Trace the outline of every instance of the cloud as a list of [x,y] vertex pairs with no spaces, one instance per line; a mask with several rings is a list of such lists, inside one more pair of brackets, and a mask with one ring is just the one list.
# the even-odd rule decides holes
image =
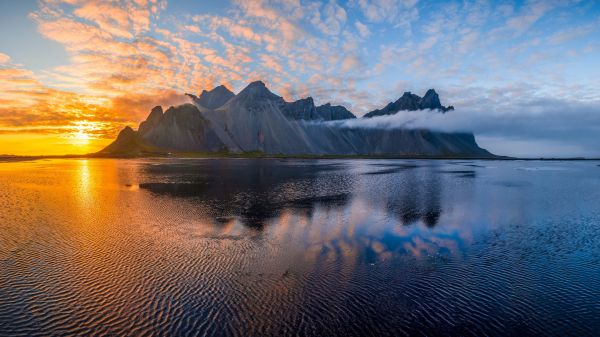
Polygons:
[[521,32],[526,30],[530,27],[536,22],[547,12],[552,9],[553,5],[551,1],[534,1],[525,6],[522,14],[513,17],[506,21],[507,27],[508,27],[517,31]]
[[128,11],[117,4],[112,4],[109,2],[88,2],[74,11],[74,14],[82,18],[96,23],[101,30],[117,37],[128,38],[132,38],[133,36],[130,30],[130,17]]
[[390,23],[397,27],[408,28],[411,22],[417,18],[418,18],[418,10],[416,6],[417,0],[357,0],[356,3],[362,12],[365,18],[370,22],[380,23],[385,22]]
[[586,24],[588,25],[583,25],[576,27],[568,28],[555,33],[548,37],[548,42],[551,44],[556,45],[568,42],[582,37],[592,33],[597,30],[598,30],[599,26],[598,24]]
[[322,11],[316,6],[313,17],[311,20],[311,23],[325,34],[330,35],[337,35],[341,33],[342,29],[345,24],[347,20],[347,14],[344,8],[337,4],[336,0],[332,0],[324,6]]
[[[600,72],[589,63],[600,49],[592,38],[598,27],[595,15],[583,15],[590,7],[590,1],[553,0],[527,1],[520,5],[479,1],[420,2],[413,0],[352,0],[348,1],[282,0],[233,1],[221,11],[199,13],[193,5],[184,16],[169,10],[166,1],[137,0],[106,1],[53,0],[39,2],[39,9],[30,15],[42,36],[62,45],[68,54],[61,65],[33,72],[6,55],[0,54],[1,83],[0,102],[26,116],[41,115],[40,120],[56,124],[61,117],[67,127],[78,119],[89,118],[84,113],[70,113],[65,106],[88,106],[98,113],[97,123],[135,123],[144,118],[149,105],[158,103],[155,97],[171,102],[181,101],[177,93],[202,91],[223,83],[239,90],[251,80],[260,79],[267,81],[288,100],[310,95],[320,102],[341,103],[361,114],[397,98],[405,90],[415,91],[435,87],[458,108],[455,116],[480,104],[476,101],[494,97],[489,106],[505,106],[504,111],[523,108],[516,97],[553,97],[571,102],[600,99],[596,90]],[[522,93],[503,93],[510,98],[499,99],[495,91],[508,85],[519,85]],[[464,96],[466,87],[478,88],[476,94]],[[14,116],[2,120],[16,126]],[[52,118],[50,108],[58,111]]]
[[2,64],[6,64],[10,62],[11,57],[5,54],[1,53],[0,54],[0,65]]
[[[235,20],[225,17],[206,15],[196,15],[191,19],[196,23],[200,25],[206,25],[209,31],[207,32],[201,32],[200,28],[196,26],[183,26],[196,33],[209,34],[213,33],[220,29],[222,29],[232,37],[237,38],[257,44],[261,44],[263,41],[263,36],[255,32],[253,28],[237,20]],[[223,36],[215,36],[215,38],[220,38]],[[269,40],[268,36],[266,40]]]
[[25,129],[31,131],[36,128],[40,132],[51,129],[57,131],[72,130],[77,123],[85,122],[96,126],[93,136],[110,139],[126,124],[136,124],[140,120],[144,119],[152,107],[158,105],[176,105],[189,101],[182,93],[171,90],[154,90],[139,94],[127,93],[111,98],[100,96],[85,95],[54,89],[46,86],[39,82],[30,71],[17,68],[0,69],[0,126],[4,131],[15,130],[21,132]]
[[360,58],[356,55],[347,55],[347,56],[343,58],[341,68],[342,72],[348,72],[352,70],[356,70],[358,68],[362,66],[362,62]]
[[600,101],[584,102],[551,98],[530,98],[508,106],[496,106],[484,104],[478,107],[462,108],[443,114],[437,111],[401,111],[396,114],[371,118],[329,122],[333,126],[353,128],[375,128],[379,129],[398,128],[424,128],[447,132],[471,132],[485,140],[485,145],[498,154],[507,155],[517,155],[530,157],[549,156],[600,156],[598,145],[598,134],[600,134]]
[[291,16],[283,14],[281,10],[269,5],[266,1],[262,0],[249,1],[233,0],[242,11],[245,17],[252,19],[258,19],[258,23],[264,27],[268,27],[277,31],[277,33],[281,38],[282,46],[288,48],[297,40],[302,38],[305,34],[304,30],[299,27],[294,21],[296,17],[295,13],[300,10],[300,3],[284,2],[287,6],[284,7],[288,14],[292,14]]
[[277,60],[272,56],[266,54],[262,54],[261,56],[260,54],[260,59],[262,60],[265,67],[273,70],[277,73],[282,73],[284,72],[283,68]]
[[362,38],[366,38],[370,36],[371,34],[371,32],[367,25],[364,24],[359,21],[355,21],[355,26],[359,33]]

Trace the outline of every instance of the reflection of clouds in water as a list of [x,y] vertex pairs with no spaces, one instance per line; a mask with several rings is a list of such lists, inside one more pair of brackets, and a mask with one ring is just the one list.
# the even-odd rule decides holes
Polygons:
[[[599,283],[595,267],[598,205],[598,168],[588,162],[542,164],[573,167],[571,172],[531,172],[515,168],[539,163],[497,162],[494,166],[425,161],[195,161],[157,160],[88,160],[87,173],[79,161],[53,160],[54,165],[6,163],[0,168],[11,172],[0,176],[1,219],[11,219],[0,234],[0,252],[5,289],[4,306],[9,312],[26,312],[32,288],[46,292],[35,298],[46,308],[46,331],[57,331],[65,313],[71,317],[74,326],[85,328],[91,320],[103,334],[126,334],[132,322],[139,322],[139,332],[165,327],[162,334],[183,334],[177,327],[209,336],[212,332],[232,334],[237,329],[223,330],[233,322],[252,335],[290,335],[289,327],[307,326],[300,334],[310,335],[317,331],[332,335],[398,334],[397,326],[407,326],[406,335],[423,333],[433,335],[442,328],[450,334],[469,335],[467,330],[451,330],[466,322],[462,318],[471,316],[479,334],[502,335],[506,326],[490,323],[490,316],[508,324],[522,324],[522,317],[530,317],[531,334],[544,334],[547,312],[564,313],[557,322],[577,322],[579,335],[593,334],[586,323],[597,319],[595,291]],[[379,174],[362,174],[392,164],[413,163],[413,168]],[[191,322],[214,324],[210,330],[185,325]],[[348,330],[336,330],[334,322],[349,322]],[[565,323],[557,334],[573,332],[573,325]],[[455,172],[468,170],[477,172],[471,179]]]
[[142,182],[140,188],[171,200],[175,197],[198,207],[206,208],[203,219],[195,229],[197,236],[227,239],[258,235],[287,251],[295,251],[311,261],[331,259],[350,264],[379,261],[398,256],[424,257],[439,254],[459,255],[464,240],[471,237],[457,221],[453,223],[444,218],[442,194],[447,181],[465,178],[453,173],[441,175],[437,163],[422,165],[417,162],[385,161],[370,164],[329,161],[258,161],[213,160],[177,164],[151,165],[142,167],[152,181]]

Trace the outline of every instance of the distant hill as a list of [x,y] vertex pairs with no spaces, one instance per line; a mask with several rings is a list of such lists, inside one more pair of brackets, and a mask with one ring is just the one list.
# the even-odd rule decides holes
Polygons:
[[[440,132],[423,129],[364,127],[347,126],[330,121],[357,118],[344,107],[327,104],[316,107],[311,97],[292,102],[288,102],[268,89],[263,82],[257,81],[250,84],[236,95],[223,86],[202,93],[199,97],[189,95],[195,103],[171,107],[164,112],[161,107],[155,107],[135,131],[127,126],[114,142],[99,153],[105,155],[140,154],[161,152],[190,152],[239,153],[254,152],[275,155],[304,155],[383,156],[448,157],[493,158],[492,154],[478,146],[472,134]],[[434,91],[416,100],[416,107],[441,105]],[[406,103],[402,103],[386,110],[382,115],[396,113],[391,111]],[[444,112],[450,109],[442,107]]]

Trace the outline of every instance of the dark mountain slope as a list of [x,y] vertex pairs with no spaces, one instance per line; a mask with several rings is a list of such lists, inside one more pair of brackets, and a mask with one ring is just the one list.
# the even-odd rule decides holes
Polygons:
[[210,109],[215,109],[220,107],[224,104],[230,99],[236,95],[232,92],[223,85],[220,85],[209,91],[203,90],[199,97],[191,94],[185,94],[191,97],[195,104]]
[[[163,113],[161,107],[154,107],[137,132],[129,128],[124,129],[115,142],[103,150],[102,154],[141,154],[158,151],[169,152],[229,152],[233,153],[254,152],[276,155],[336,155],[442,157],[494,158],[492,154],[478,146],[473,135],[469,133],[438,132],[424,129],[386,128],[369,127],[358,124],[351,126],[336,121],[353,115],[343,107],[322,106],[320,114],[310,98],[289,103],[267,89],[263,82],[258,81],[252,83],[217,109],[208,109],[198,104],[186,104],[170,108]],[[421,99],[408,94],[399,104],[405,106],[418,103],[422,106],[433,106],[439,104],[439,98],[430,93]],[[318,119],[304,119],[298,117],[318,115]],[[333,121],[327,122],[323,119],[324,114]]]

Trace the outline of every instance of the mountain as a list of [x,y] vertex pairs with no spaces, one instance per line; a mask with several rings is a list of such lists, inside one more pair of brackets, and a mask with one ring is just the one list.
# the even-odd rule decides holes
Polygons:
[[[361,123],[345,124],[338,120],[356,117],[343,107],[326,104],[316,108],[311,97],[288,103],[281,97],[273,93],[260,80],[252,83],[217,108],[208,108],[200,103],[200,98],[194,100],[194,104],[186,104],[169,108],[163,113],[161,106],[153,108],[147,119],[140,124],[137,132],[128,127],[124,129],[114,142],[101,151],[101,155],[141,155],[159,152],[221,152],[236,153],[257,152],[273,155],[329,155],[446,157],[495,157],[487,151],[478,146],[473,135],[469,133],[451,133],[419,129],[349,126]],[[435,96],[426,96],[418,102],[425,104],[435,104]]]
[[309,97],[289,103],[283,102],[281,109],[283,113],[288,119],[297,120],[317,120],[322,119],[318,113],[312,97]]
[[288,119],[294,120],[317,121],[317,120],[326,121],[349,119],[356,118],[356,116],[342,106],[333,106],[329,103],[316,107],[312,96],[292,102],[285,102],[283,101],[281,110]]
[[308,140],[301,125],[297,122],[289,120],[282,111],[286,106],[286,102],[279,96],[268,90],[263,82],[257,81],[251,83],[233,98],[220,108],[204,112],[203,116],[210,122],[213,128],[231,152],[246,152],[257,151],[274,154],[279,153],[284,154],[313,153]]
[[151,111],[149,115],[146,120],[141,123],[140,124],[138,130],[141,136],[142,136],[154,128],[159,124],[162,119],[163,115],[163,110],[161,106],[155,106]]
[[[291,120],[322,120],[324,121],[356,118],[353,114],[344,107],[340,106],[333,106],[329,103],[316,107],[312,97],[303,98],[292,102],[287,102],[281,97],[269,92],[268,96],[278,105],[285,117]],[[186,93],[198,107],[210,109],[214,110],[222,106],[236,95],[224,86],[224,85],[220,85],[209,91],[203,90],[199,97],[192,94]],[[255,84],[262,83],[261,80],[253,83]],[[266,88],[263,82],[262,86]]]
[[429,89],[423,97],[413,94],[410,92],[405,92],[399,99],[394,102],[391,102],[381,109],[374,110],[364,115],[363,118],[369,118],[377,116],[388,115],[394,114],[400,111],[405,110],[412,111],[429,109],[430,110],[437,110],[443,113],[454,109],[453,105],[448,107],[442,106],[438,95],[434,89]]
[[123,156],[129,157],[132,156],[154,155],[162,153],[164,150],[152,147],[145,142],[138,132],[134,131],[131,127],[127,126],[122,130],[121,130],[116,140],[99,152],[98,155]]
[[316,110],[317,114],[325,121],[337,120],[352,119],[357,118],[352,112],[348,111],[345,107],[338,105],[334,106],[329,103],[325,104],[317,107]]
[[159,115],[160,107],[155,107],[150,114],[147,120],[141,123],[137,133],[150,145],[176,151],[191,151],[216,152],[226,150],[224,145],[211,127],[209,122],[204,117],[197,106],[188,103],[175,107],[171,107],[162,114]]
[[230,99],[236,95],[232,92],[223,85],[221,85],[216,87],[209,91],[203,90],[199,97],[192,94],[185,94],[191,97],[195,104],[196,104],[209,109],[216,109],[224,104]]

